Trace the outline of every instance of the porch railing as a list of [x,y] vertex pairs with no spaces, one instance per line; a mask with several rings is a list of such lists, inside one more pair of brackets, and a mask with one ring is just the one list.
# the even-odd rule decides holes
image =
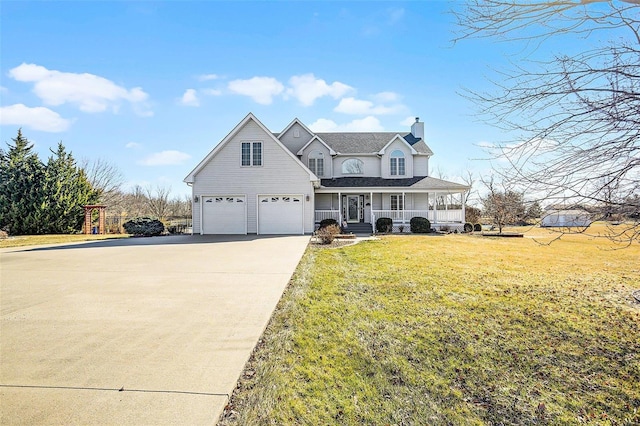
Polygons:
[[414,217],[424,217],[433,223],[464,223],[464,218],[462,209],[456,209],[454,210],[373,210],[372,213],[375,218],[386,217],[390,217],[394,222],[403,223],[407,223]]
[[315,210],[315,222],[317,223],[325,219],[333,219],[337,221],[338,222],[340,222],[340,214],[339,210]]

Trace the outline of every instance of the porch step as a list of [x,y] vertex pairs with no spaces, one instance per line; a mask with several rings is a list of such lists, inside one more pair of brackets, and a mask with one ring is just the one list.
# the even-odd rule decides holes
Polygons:
[[347,228],[346,231],[349,232],[356,234],[371,234],[372,232],[372,227],[371,223],[361,222],[359,223],[349,223]]

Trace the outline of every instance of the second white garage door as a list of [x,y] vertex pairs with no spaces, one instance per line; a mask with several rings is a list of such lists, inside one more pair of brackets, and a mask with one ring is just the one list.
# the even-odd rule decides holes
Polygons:
[[303,199],[301,195],[260,195],[258,198],[258,234],[303,234]]
[[202,226],[203,234],[247,234],[246,223],[246,200],[244,196],[204,196],[202,199]]

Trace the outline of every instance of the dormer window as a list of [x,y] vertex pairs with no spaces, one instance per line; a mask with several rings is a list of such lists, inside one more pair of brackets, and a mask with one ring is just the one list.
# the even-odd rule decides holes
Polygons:
[[361,160],[354,158],[345,160],[342,164],[342,174],[364,174],[364,164]]
[[405,175],[405,157],[403,152],[399,150],[396,150],[391,153],[390,158],[390,175],[395,176],[401,176]]
[[310,170],[317,176],[324,176],[324,154],[318,151],[314,151],[309,154],[308,159],[308,165]]

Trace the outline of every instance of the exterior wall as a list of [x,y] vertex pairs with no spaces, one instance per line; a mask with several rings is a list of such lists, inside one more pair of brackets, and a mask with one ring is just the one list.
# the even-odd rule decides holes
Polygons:
[[413,210],[428,210],[428,194],[424,193],[417,193],[413,194]]
[[[300,149],[306,145],[313,136],[308,132],[300,125],[298,123],[294,123],[284,134],[280,135],[279,140],[295,155]],[[295,137],[296,131],[299,136]]]
[[314,140],[303,152],[301,157],[301,161],[308,167],[308,156],[311,152],[318,151],[324,153],[324,174],[321,176],[317,176],[320,178],[331,178],[333,175],[333,164],[332,157],[329,151],[326,146],[321,143],[317,140]]
[[[247,233],[257,233],[257,194],[286,194],[301,195],[304,200],[304,232],[313,233],[314,217],[314,190],[308,173],[292,158],[267,134],[251,119],[196,175],[193,185],[193,196],[222,195],[245,195],[247,204]],[[241,141],[263,141],[263,165],[259,167],[241,167]],[[193,203],[193,232],[197,234],[201,232],[200,215],[201,203]],[[309,195],[309,201],[305,200]]]
[[[395,141],[387,147],[384,154],[381,159],[381,171],[380,176],[384,178],[412,178],[414,175],[413,156],[407,144],[395,139]],[[390,175],[390,159],[391,153],[396,150],[400,150],[404,153],[405,163],[405,175]]]
[[[315,199],[315,210],[332,210],[332,198],[335,198],[337,201],[337,197],[332,194],[316,194]],[[334,209],[338,210],[337,209],[337,203]]]
[[[375,156],[342,155],[340,155],[333,158],[333,177],[355,177],[359,176],[380,177],[380,165],[381,161],[379,157]],[[364,174],[342,174],[342,164],[346,159],[356,158],[360,160],[364,163]]]
[[413,157],[413,170],[414,176],[429,176],[429,157],[425,155],[417,155]]

